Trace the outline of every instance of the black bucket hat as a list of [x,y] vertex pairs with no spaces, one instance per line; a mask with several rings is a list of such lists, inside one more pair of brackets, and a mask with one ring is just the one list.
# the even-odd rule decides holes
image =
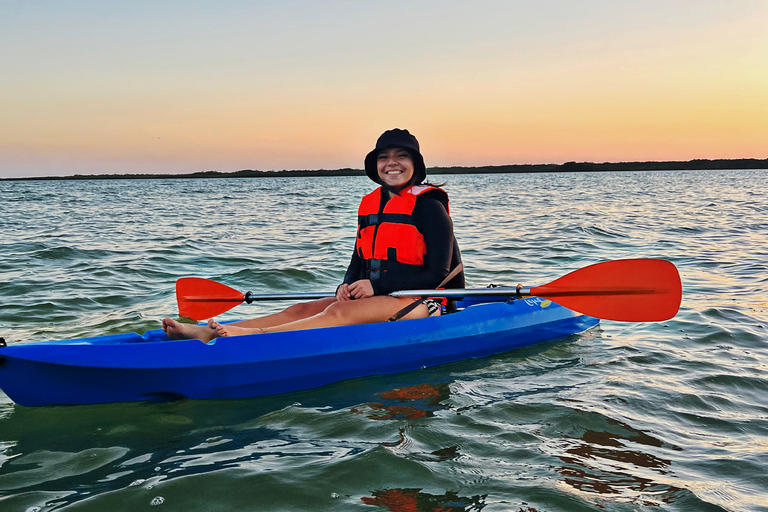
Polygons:
[[370,179],[379,184],[383,184],[379,178],[377,167],[377,158],[380,151],[388,148],[397,147],[407,150],[411,155],[414,166],[413,184],[421,184],[426,178],[426,170],[423,158],[420,152],[419,144],[417,140],[408,130],[395,128],[384,132],[378,139],[375,148],[365,156],[365,172]]

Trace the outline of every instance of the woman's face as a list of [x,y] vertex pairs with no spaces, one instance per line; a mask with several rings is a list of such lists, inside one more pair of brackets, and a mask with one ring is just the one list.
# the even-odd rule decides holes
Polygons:
[[380,151],[377,158],[377,169],[380,180],[389,187],[395,190],[399,190],[408,184],[412,179],[414,172],[414,165],[410,154],[407,150],[400,148],[391,148]]

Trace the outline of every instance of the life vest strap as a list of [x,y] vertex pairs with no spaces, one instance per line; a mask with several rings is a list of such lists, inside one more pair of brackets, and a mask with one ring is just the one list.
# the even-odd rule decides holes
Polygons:
[[[398,321],[430,297],[421,297],[405,307],[390,317],[387,321]],[[439,289],[449,282],[464,269],[463,263],[459,263],[437,287]]]
[[415,225],[413,217],[407,214],[389,213],[376,213],[378,214],[358,215],[358,224],[361,230],[362,229],[369,226],[387,222],[388,223],[412,225]]
[[370,267],[369,270],[369,279],[372,281],[379,279],[381,275],[381,266],[382,260],[378,259],[370,259],[369,262]]

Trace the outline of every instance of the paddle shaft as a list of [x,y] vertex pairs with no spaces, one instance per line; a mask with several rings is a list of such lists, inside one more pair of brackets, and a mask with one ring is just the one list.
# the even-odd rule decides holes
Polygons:
[[[523,298],[538,295],[531,291],[539,287],[522,287],[518,288],[508,287],[495,287],[490,288],[440,289],[406,290],[393,292],[389,295],[393,297],[420,297],[461,298],[469,296]],[[308,292],[277,294],[255,294],[251,292],[246,292],[244,298],[244,302],[249,303],[260,301],[303,300],[314,300],[336,296],[331,292]],[[546,294],[552,297],[574,295],[583,295],[584,291],[561,291]],[[620,293],[614,290],[590,290],[590,294],[601,295],[614,295]],[[622,290],[620,294],[635,294],[654,293],[651,289],[639,289],[632,291]],[[213,301],[201,296],[200,300]]]
[[310,292],[288,293],[259,294],[255,294],[252,292],[247,292],[244,297],[244,301],[249,304],[258,301],[266,301],[297,300],[315,300],[335,296],[335,293],[331,292]]
[[592,296],[627,295],[642,295],[656,293],[652,288],[642,288],[615,290],[608,289],[602,290],[597,289],[581,290],[568,290],[548,291],[545,286],[535,287],[520,287],[516,288],[508,287],[438,290],[415,290],[397,291],[389,294],[394,297],[403,297],[422,296],[456,298],[470,296],[501,297],[520,298],[538,296],[546,298],[590,295]]
[[[530,296],[530,288],[522,288],[520,294],[513,288],[479,288],[475,289],[425,290],[409,290],[392,292],[391,296],[396,297],[439,297],[458,298],[468,296],[483,296],[525,297]],[[309,292],[287,293],[256,294],[252,292],[245,292],[243,301],[249,304],[260,301],[307,300],[316,300],[335,296],[335,292]],[[217,298],[208,296],[187,296],[185,300],[196,302],[216,302]],[[229,298],[218,299],[222,302],[230,302]]]
[[[389,294],[394,297],[435,297],[458,298],[469,296],[504,297],[519,298],[531,296],[530,288],[521,288],[519,291],[510,287],[498,287],[496,288],[481,288],[438,290],[411,290],[397,291]],[[308,292],[256,294],[252,292],[246,292],[242,300],[248,304],[261,301],[316,300],[335,296],[334,292]],[[185,300],[189,302],[232,302],[232,298],[226,297],[217,297],[204,295],[198,296],[186,295]]]

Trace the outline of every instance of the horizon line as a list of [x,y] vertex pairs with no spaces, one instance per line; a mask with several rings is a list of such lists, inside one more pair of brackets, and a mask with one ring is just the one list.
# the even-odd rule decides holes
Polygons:
[[[426,168],[434,174],[484,174],[568,172],[651,171],[722,170],[768,170],[768,159],[742,158],[738,159],[696,159],[685,161],[645,161],[623,162],[566,162],[562,164],[515,164],[472,166],[436,166]],[[286,169],[280,170],[198,171],[190,173],[167,173],[79,174],[60,176],[38,176],[7,178],[0,178],[0,181],[36,181],[81,180],[136,179],[181,179],[291,177],[332,176],[356,176],[365,174],[363,169],[347,168],[340,169],[290,170]]]

